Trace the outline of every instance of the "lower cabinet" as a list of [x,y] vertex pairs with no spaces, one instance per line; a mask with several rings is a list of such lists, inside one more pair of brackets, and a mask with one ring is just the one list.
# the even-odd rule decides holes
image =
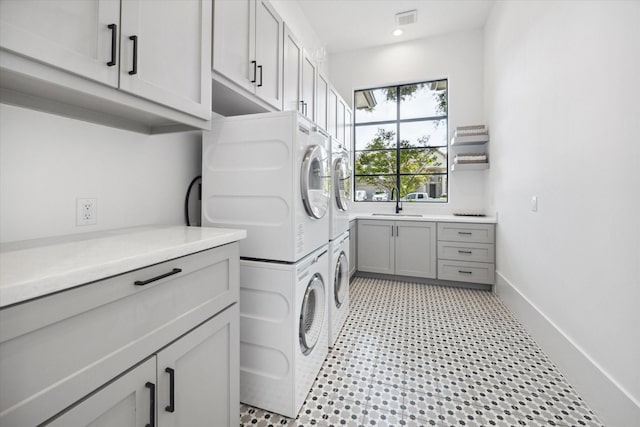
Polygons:
[[358,266],[357,259],[357,246],[358,242],[357,227],[357,220],[352,220],[354,221],[350,221],[349,228],[349,240],[349,277],[353,276],[357,270]]
[[239,248],[236,242],[146,267],[0,309],[0,426],[17,427],[36,425],[73,426],[237,426],[239,410]]
[[234,305],[206,322],[175,342],[93,394],[52,421],[49,426],[117,426],[121,427],[154,426],[229,426],[237,424],[239,409],[239,343],[238,314],[238,304]]
[[466,223],[438,223],[438,279],[445,280],[493,285],[495,281],[495,228],[494,224]]
[[416,221],[358,220],[358,232],[357,261],[358,271],[427,278],[436,278],[436,222]]

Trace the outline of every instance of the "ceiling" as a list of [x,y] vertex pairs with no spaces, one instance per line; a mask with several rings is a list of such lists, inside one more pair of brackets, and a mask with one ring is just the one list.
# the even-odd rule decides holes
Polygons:
[[[325,43],[328,54],[336,53],[430,37],[456,32],[483,28],[495,0],[298,0],[301,8],[318,36]],[[417,10],[417,23],[402,27],[405,33],[397,38],[391,34],[396,27],[395,13]]]

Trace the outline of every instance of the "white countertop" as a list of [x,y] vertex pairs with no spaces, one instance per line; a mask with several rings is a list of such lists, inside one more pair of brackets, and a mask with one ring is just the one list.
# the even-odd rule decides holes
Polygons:
[[246,230],[177,226],[148,226],[25,241],[5,243],[0,248],[0,307],[6,306],[154,264],[226,244],[246,238]]
[[371,219],[390,220],[413,221],[453,222],[468,223],[497,223],[497,216],[462,216],[442,214],[395,214],[391,213],[387,214],[377,213],[352,213],[348,216],[350,221],[357,219]]

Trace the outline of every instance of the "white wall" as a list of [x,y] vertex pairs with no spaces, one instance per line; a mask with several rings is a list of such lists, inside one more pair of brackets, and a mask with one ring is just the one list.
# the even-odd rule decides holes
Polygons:
[[[199,132],[151,136],[134,133],[11,106],[0,104],[0,241],[4,242],[149,224],[184,224],[183,207],[185,193],[190,180],[200,174],[201,137]],[[97,197],[97,225],[76,227],[76,197]]]
[[[515,296],[537,316],[522,319],[555,360],[607,425],[635,426],[640,418],[640,243],[640,24],[640,2],[587,1],[533,2],[497,2],[486,26],[485,65],[487,118],[491,133],[491,157],[489,205],[500,213],[497,240],[498,293]],[[530,211],[530,198],[538,195],[539,212]],[[546,332],[534,319],[538,318],[552,326]]]
[[[483,32],[478,30],[386,46],[330,55],[329,62],[329,78],[340,94],[351,104],[354,89],[362,89],[400,83],[410,83],[433,79],[448,78],[449,88],[449,136],[456,126],[483,123],[484,86],[483,81]],[[405,211],[417,211],[433,213],[451,213],[458,210],[477,211],[486,209],[485,183],[486,171],[474,171],[470,172],[449,172],[449,204],[405,204]],[[358,202],[351,205],[354,211],[389,211],[392,207],[387,203]]]

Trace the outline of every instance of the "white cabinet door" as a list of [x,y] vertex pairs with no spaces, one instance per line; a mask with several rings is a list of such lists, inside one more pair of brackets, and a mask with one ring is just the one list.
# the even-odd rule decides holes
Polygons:
[[357,262],[357,245],[358,241],[357,226],[357,221],[350,221],[349,228],[349,257],[350,273],[349,271],[350,278],[356,272],[358,267]]
[[156,358],[152,357],[143,363],[70,409],[47,425],[58,427],[80,426],[99,427],[144,427],[148,425],[157,425],[153,421],[155,416],[156,370]]
[[346,106],[344,117],[344,121],[345,121],[344,125],[345,129],[344,136],[344,145],[349,151],[353,151],[352,142],[352,110]]
[[335,90],[331,86],[329,90],[328,101],[328,117],[327,121],[329,134],[334,138],[338,138],[337,125],[337,114],[338,96]]
[[303,50],[302,71],[302,99],[303,107],[302,114],[311,120],[315,121],[316,86],[316,66],[313,60],[306,50]]
[[120,14],[120,0],[0,0],[0,46],[36,60],[114,87],[118,86],[118,49]]
[[255,0],[216,0],[214,4],[213,42],[214,46],[212,63],[213,69],[246,90],[254,91],[254,71],[252,61],[255,55],[253,42],[255,22]]
[[343,99],[338,96],[338,99],[336,115],[336,128],[337,138],[339,141],[344,143],[345,139],[345,117],[346,105]]
[[238,422],[239,404],[239,315],[238,306],[236,303],[157,354],[158,378],[158,427],[211,426],[236,426]]
[[283,110],[291,110],[302,111],[300,102],[302,94],[302,78],[301,74],[302,70],[302,45],[291,32],[289,28],[285,24],[284,35],[284,44],[283,89]]
[[211,104],[210,75],[209,71],[211,30],[211,0],[171,1],[154,2],[142,0],[123,0],[121,15],[121,46],[120,89],[205,119],[210,118]]
[[256,9],[255,42],[256,80],[256,94],[265,101],[280,110],[282,109],[282,61],[283,55],[282,53],[283,21],[268,2],[264,0],[257,0]]
[[388,274],[394,274],[395,268],[395,254],[394,221],[372,220],[358,220],[358,235],[357,253],[358,271],[370,272]]
[[397,221],[395,235],[396,239],[395,246],[395,275],[429,278],[436,278],[436,224],[432,222],[415,221]]
[[329,80],[322,73],[318,72],[317,76],[316,107],[316,124],[328,132],[328,125],[327,121],[328,115],[328,102]]

